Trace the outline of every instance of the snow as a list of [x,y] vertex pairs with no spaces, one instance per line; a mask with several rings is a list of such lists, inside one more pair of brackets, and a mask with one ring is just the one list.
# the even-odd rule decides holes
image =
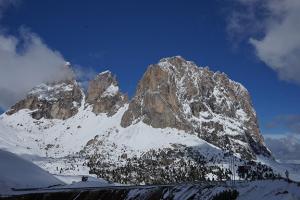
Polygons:
[[[0,122],[0,149],[5,149],[9,151],[13,152],[17,154],[34,154],[41,155],[39,154],[38,154],[38,146],[34,140],[34,139],[30,137],[30,133],[28,133],[25,128],[25,130],[21,130],[17,128],[19,127],[14,128],[10,125],[5,124],[1,119]],[[19,117],[23,117],[21,112]],[[23,135],[27,135],[24,138]],[[29,120],[32,121],[32,120],[33,119]],[[33,150],[37,150],[37,151],[35,151]]]
[[[249,118],[244,110],[242,109],[237,110],[236,117],[229,117],[225,115],[213,112],[210,108],[211,107],[204,104],[209,111],[202,111],[199,113],[200,117],[194,116],[190,107],[191,103],[196,102],[204,102],[201,95],[196,95],[187,101],[187,94],[186,88],[190,88],[193,87],[197,88],[201,88],[201,80],[206,78],[206,73],[213,73],[212,77],[216,79],[213,88],[212,94],[206,94],[211,95],[216,99],[216,104],[228,110],[232,110],[232,101],[227,94],[226,89],[219,79],[220,75],[227,76],[223,73],[209,71],[209,67],[199,67],[194,63],[190,61],[184,61],[182,64],[183,67],[179,67],[170,62],[175,58],[184,59],[178,55],[174,57],[164,58],[159,61],[158,66],[163,70],[171,75],[169,76],[174,78],[177,89],[176,95],[181,105],[182,103],[182,111],[184,115],[185,120],[189,121],[195,128],[201,127],[202,122],[214,122],[219,124],[224,127],[224,131],[219,133],[220,136],[227,135],[231,136],[244,135],[245,133],[245,127],[244,122],[250,119]],[[236,93],[248,93],[248,91],[240,84],[229,79],[228,78],[229,83],[234,87]],[[176,118],[178,113],[175,113]],[[212,129],[207,132],[213,131]],[[254,109],[253,112],[255,114]]]
[[215,174],[209,173],[207,175],[206,173],[206,178],[207,178],[212,181],[213,180],[219,180],[216,178],[218,178]]
[[28,94],[30,95],[37,96],[39,100],[56,101],[57,99],[56,95],[59,94],[60,91],[72,91],[73,89],[73,85],[65,83],[61,83],[52,85],[46,84],[41,84],[31,90]]
[[[82,175],[54,175],[56,178],[68,185],[65,186],[68,187],[72,184],[72,187],[76,185],[79,186],[79,184],[83,185],[83,184],[79,182],[82,182]],[[106,180],[99,178],[94,177],[90,175],[86,177],[88,177],[88,182],[92,182],[92,184],[99,186],[107,185],[110,184]],[[85,184],[85,186],[88,185],[90,184]]]
[[222,102],[223,97],[223,93],[221,92],[220,91],[217,87],[214,87],[213,94],[216,98],[217,103],[221,104]]
[[112,73],[108,70],[106,70],[98,74],[98,76],[101,75],[109,73]]
[[47,172],[43,170],[37,166],[26,160],[18,156],[6,151],[0,150],[0,195],[7,195],[13,193],[12,188],[38,188],[47,187],[55,185],[60,185],[64,183]]
[[[181,184],[175,185],[164,190],[163,199],[169,199],[171,195],[173,200],[203,199],[211,199],[220,193],[231,190],[237,190],[239,194],[237,198],[239,200],[296,200],[300,199],[300,191],[299,187],[294,183],[289,183],[285,181],[281,180],[268,180],[266,181],[239,182],[234,185],[222,183],[217,184],[215,183],[209,184],[211,183],[189,184]],[[158,191],[159,191],[159,187],[147,187],[143,187],[136,189],[131,189],[125,199],[136,199],[139,197],[147,199],[152,195]]]
[[289,183],[283,180],[267,180],[263,181],[254,181],[249,183],[245,183],[237,186],[237,191],[238,189],[239,193],[238,199],[245,200],[261,199],[262,200],[281,200],[300,199],[300,187],[295,184]]
[[131,149],[138,151],[147,151],[151,149],[156,149],[168,147],[171,147],[171,144],[180,144],[188,146],[198,146],[208,148],[216,149],[216,147],[206,142],[198,137],[194,135],[190,135],[183,131],[180,131],[176,129],[168,128],[163,129],[157,128],[153,128],[147,125],[142,122],[136,124],[125,129],[121,133],[121,131],[113,136],[112,140],[115,144],[120,145],[125,144]]
[[114,96],[118,93],[119,89],[119,87],[112,84],[111,86],[110,84],[109,88],[108,86],[101,96],[104,97],[110,96]]
[[87,175],[88,179],[87,181],[81,181],[82,177],[83,176],[67,176],[58,175],[54,176],[56,177],[68,185],[60,186],[55,187],[59,189],[69,188],[67,189],[74,188],[81,188],[96,187],[103,188],[101,187],[114,186],[122,186],[120,185],[122,184],[109,182],[103,179],[94,177],[92,176],[88,176]]
[[247,115],[244,111],[243,109],[238,109],[236,112],[237,117],[241,120],[243,121],[247,121],[249,119]]
[[65,66],[71,67],[69,66],[71,66],[71,63],[67,61],[66,63],[65,61]]
[[285,171],[288,170],[290,179],[294,180],[295,181],[300,181],[300,165],[296,164],[291,164],[279,163],[271,158],[269,158],[262,156],[258,156],[257,159],[257,161],[261,163],[269,166],[272,167],[273,170],[278,173],[283,177],[285,177]]

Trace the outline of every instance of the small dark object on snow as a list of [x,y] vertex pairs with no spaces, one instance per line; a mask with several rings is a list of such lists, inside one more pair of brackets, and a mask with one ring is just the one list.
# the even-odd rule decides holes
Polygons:
[[239,192],[238,191],[234,189],[235,190],[226,190],[219,193],[215,195],[212,199],[213,200],[236,200],[239,195]]
[[88,180],[88,176],[82,176],[82,182],[87,182]]
[[285,174],[288,181],[289,179],[289,173],[287,169],[285,172]]
[[275,196],[283,194],[288,194],[288,191],[284,190],[286,191],[278,192],[274,195],[277,195]]

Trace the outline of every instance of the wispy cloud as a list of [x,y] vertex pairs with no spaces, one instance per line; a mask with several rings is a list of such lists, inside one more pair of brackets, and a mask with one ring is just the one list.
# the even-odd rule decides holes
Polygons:
[[37,35],[25,29],[20,29],[20,33],[19,37],[9,36],[11,35],[0,34],[0,103],[0,107],[6,108],[24,96],[29,89],[43,82],[49,82],[57,80],[61,80],[70,76],[71,76],[71,71],[64,67],[65,61],[63,57],[59,52],[52,50],[45,44],[42,41]]
[[[0,26],[0,109],[5,110],[19,100],[24,97],[29,90],[40,83],[51,82],[65,79],[75,75],[77,79],[82,85],[82,87],[86,88],[89,80],[95,76],[96,72],[91,68],[78,65],[72,65],[72,70],[65,67],[66,60],[61,53],[48,47],[39,36],[28,28],[20,27],[18,35],[10,35],[5,32],[5,28]],[[17,6],[21,3],[26,3],[19,0],[0,0],[0,18],[5,17],[5,13],[8,8]]]
[[[53,50],[46,45],[38,35],[32,32],[28,28],[21,27],[17,36],[10,35],[3,31],[0,31],[0,106],[2,109],[6,109],[25,95],[27,91],[38,84],[45,82],[49,82],[63,79],[71,75],[71,71],[64,67],[65,60],[61,54],[57,51]],[[2,18],[7,8],[11,6],[16,5],[17,1],[13,0],[0,0],[0,16]],[[1,26],[0,30],[3,29]]]
[[83,89],[87,89],[88,88],[88,84],[90,80],[94,78],[97,74],[97,72],[91,67],[84,67],[76,64],[72,66],[72,68],[76,76],[77,81],[81,84],[81,86]]
[[300,26],[299,22],[300,16],[300,0],[233,0],[237,4],[232,11],[228,21],[227,29],[231,39],[240,41],[241,40],[248,40],[250,44],[254,47],[257,57],[267,65],[278,73],[280,79],[293,82],[300,84]]
[[271,133],[273,129],[281,130],[283,134],[264,134],[265,142],[275,157],[283,162],[297,163],[300,164],[300,153],[299,155],[300,149],[300,115],[282,115],[275,117],[272,121],[268,123],[266,127],[268,128]]
[[300,115],[282,115],[275,117],[272,121],[267,124],[267,128],[279,128],[284,129],[289,132],[300,135]]
[[292,163],[296,163],[300,164],[300,153],[299,155],[300,149],[300,140],[299,136],[295,135],[286,135],[282,137],[274,137],[276,138],[270,137],[265,138],[265,142],[269,148],[272,152],[275,158],[283,162]]

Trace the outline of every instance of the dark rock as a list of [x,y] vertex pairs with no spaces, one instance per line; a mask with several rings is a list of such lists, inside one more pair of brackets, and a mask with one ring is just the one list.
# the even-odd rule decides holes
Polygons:
[[64,80],[66,81],[53,82],[55,83],[42,84],[32,89],[29,93],[26,98],[20,101],[13,106],[11,108],[7,113],[9,115],[13,114],[17,112],[22,109],[28,109],[33,111],[31,115],[35,119],[39,119],[43,118],[50,119],[66,119],[71,117],[75,115],[78,111],[78,109],[81,105],[82,97],[82,93],[81,89],[75,80]]

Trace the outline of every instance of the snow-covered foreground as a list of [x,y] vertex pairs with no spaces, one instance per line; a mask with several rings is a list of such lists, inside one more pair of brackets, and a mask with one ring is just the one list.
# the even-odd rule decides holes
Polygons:
[[237,183],[233,186],[227,185],[222,185],[211,187],[201,187],[203,188],[201,192],[199,190],[199,186],[195,185],[187,185],[175,186],[176,190],[173,191],[180,190],[174,194],[173,199],[177,200],[198,199],[210,199],[223,191],[233,190],[237,190],[239,194],[237,199],[244,200],[300,200],[300,186],[294,183],[289,183],[283,180],[265,180],[263,181],[257,181],[249,182]]
[[64,183],[47,172],[32,163],[9,152],[4,151],[0,149],[0,194],[3,195],[12,193],[12,188],[38,188],[64,184]]
[[148,186],[117,186],[100,183],[96,181],[84,182],[77,183],[70,185],[35,191],[23,191],[23,195],[19,190],[18,196],[14,196],[15,199],[43,199],[46,195],[48,199],[52,199],[62,197],[66,200],[76,198],[77,200],[90,198],[105,199],[122,199],[126,200],[135,199],[141,199],[145,200],[156,199],[160,199],[164,200],[171,199],[177,200],[210,199],[221,194],[225,191],[237,191],[238,193],[237,199],[244,200],[300,200],[300,186],[294,183],[289,183],[283,180],[263,180],[265,181],[241,182],[232,186],[228,183],[219,183],[203,182],[196,184],[161,185],[155,186],[156,185]]
[[82,176],[58,175],[53,175],[42,169],[29,161],[22,158],[14,154],[0,149],[0,197],[3,196],[16,195],[24,193],[30,193],[30,190],[35,191],[41,190],[49,188],[57,188],[61,189],[68,188],[75,188],[96,187],[100,187],[114,185],[104,180],[89,176],[87,182],[81,182]]
[[70,194],[86,192],[100,193],[104,192],[112,197],[119,194],[120,190],[125,195],[123,199],[135,199],[135,197],[142,197],[146,199],[154,193],[159,193],[164,200],[169,198],[181,200],[188,199],[210,199],[222,191],[236,189],[239,193],[238,199],[248,200],[259,199],[272,200],[277,199],[296,200],[300,199],[300,185],[295,183],[289,183],[284,180],[269,180],[246,182],[239,182],[232,186],[229,182],[225,183],[215,182],[203,182],[196,184],[184,184],[160,186],[125,186],[113,184],[101,179],[90,177],[87,182],[81,182],[81,176],[59,175],[53,176],[32,163],[9,152],[0,150],[0,196],[22,195],[19,198],[29,195],[30,198],[37,194],[40,199],[45,194],[50,195],[59,192],[66,192]]
[[300,186],[294,183],[289,183],[283,180],[278,180],[274,181],[270,180],[267,180],[263,181],[256,181],[239,185],[238,184],[237,189],[240,193],[238,199],[245,200],[252,200],[256,199],[267,200],[289,200],[293,199],[298,200],[300,199]]

